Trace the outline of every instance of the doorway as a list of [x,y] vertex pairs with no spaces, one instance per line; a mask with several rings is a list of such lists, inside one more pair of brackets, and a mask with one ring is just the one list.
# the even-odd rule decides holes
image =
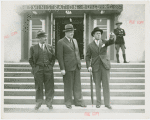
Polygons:
[[82,46],[84,45],[83,42],[83,18],[55,18],[55,53],[57,57],[57,42],[65,36],[65,32],[62,31],[65,29],[65,25],[68,24],[73,24],[73,25],[76,30],[74,32],[74,38],[77,40],[80,54],[80,58],[83,59],[84,59],[83,50],[84,47]]

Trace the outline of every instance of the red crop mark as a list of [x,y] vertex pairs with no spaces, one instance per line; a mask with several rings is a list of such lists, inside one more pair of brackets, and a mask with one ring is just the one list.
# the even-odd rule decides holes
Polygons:
[[9,38],[9,35],[5,35],[7,36],[4,36],[4,39]]
[[90,116],[90,112],[86,112],[85,111],[84,116]]
[[13,32],[12,31],[11,36],[13,36],[17,34],[16,30],[15,32]]
[[94,112],[93,111],[92,116],[99,116],[99,112]]
[[[11,34],[12,37],[13,36],[17,34],[17,31],[13,32]],[[8,35],[6,35],[5,37],[4,35],[4,39],[11,37]]]
[[129,22],[130,24],[134,24],[135,22],[135,20],[130,20]]
[[143,24],[145,22],[143,21],[137,21],[137,24]]
[[145,22],[143,21],[138,21],[136,22],[135,20],[131,20],[130,19],[129,24],[135,24],[135,23],[139,24],[143,24]]

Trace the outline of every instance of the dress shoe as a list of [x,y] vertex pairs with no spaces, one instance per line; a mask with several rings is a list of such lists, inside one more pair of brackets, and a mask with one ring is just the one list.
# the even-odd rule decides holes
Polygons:
[[53,109],[53,106],[52,105],[48,105],[46,106],[50,109]]
[[66,105],[67,108],[70,109],[73,107],[70,105]]
[[81,107],[88,107],[84,104],[80,105],[76,105],[74,106]]
[[105,107],[109,108],[107,109],[111,109],[113,108],[109,105],[105,105]]
[[102,106],[100,105],[96,105],[96,108],[100,108]]
[[41,107],[42,103],[36,103],[35,110],[37,110]]

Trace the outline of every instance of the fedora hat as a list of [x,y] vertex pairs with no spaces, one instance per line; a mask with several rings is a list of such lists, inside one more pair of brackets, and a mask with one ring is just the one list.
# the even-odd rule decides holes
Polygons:
[[74,28],[72,24],[66,24],[65,26],[65,30],[62,31],[64,32],[77,30],[75,29]]
[[37,37],[36,38],[44,37],[48,35],[42,30],[39,30],[37,33]]
[[103,34],[103,30],[98,27],[95,27],[91,33],[92,37],[93,36],[95,32],[100,31],[101,33],[102,34]]
[[122,24],[123,23],[118,21],[117,20],[116,25],[118,24]]

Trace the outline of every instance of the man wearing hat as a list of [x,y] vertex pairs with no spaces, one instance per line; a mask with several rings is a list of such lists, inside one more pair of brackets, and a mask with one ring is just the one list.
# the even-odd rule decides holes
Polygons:
[[72,24],[68,24],[66,25],[65,26],[65,30],[62,31],[65,32],[65,37],[59,40],[57,44],[57,56],[61,72],[62,76],[63,74],[64,90],[64,98],[66,107],[70,109],[72,108],[72,92],[74,97],[74,102],[75,106],[86,107],[86,106],[83,100],[81,88],[81,84],[80,73],[81,65],[79,52],[77,40],[73,38],[74,34],[74,29]]
[[124,29],[120,28],[120,27],[122,23],[123,22],[118,22],[116,23],[117,27],[118,28],[114,29],[114,32],[116,36],[115,46],[116,50],[117,54],[116,52],[117,63],[120,63],[119,56],[119,50],[121,47],[123,55],[124,63],[128,63],[126,60],[126,56],[125,51],[126,47],[125,46],[125,42],[123,36],[125,36],[125,32]]
[[55,54],[53,48],[53,47],[48,44],[45,43],[47,38],[46,33],[42,31],[39,31],[37,35],[37,39],[39,40],[39,43],[33,46],[31,46],[30,51],[30,53],[29,62],[32,68],[32,73],[34,76],[35,83],[36,95],[36,103],[35,110],[38,110],[41,106],[43,102],[43,82],[44,84],[45,88],[45,92],[46,100],[45,101],[48,108],[50,109],[54,108],[52,106],[52,102],[54,95],[54,81],[53,72],[53,68],[55,61]]
[[114,44],[114,34],[113,32],[110,36],[110,39],[108,41],[106,40],[101,39],[102,33],[103,35],[103,30],[102,30],[98,27],[96,27],[91,33],[91,34],[94,38],[94,40],[88,45],[86,55],[86,65],[89,72],[92,72],[93,76],[93,79],[95,83],[96,93],[96,108],[100,108],[101,106],[101,81],[102,83],[103,89],[104,103],[105,107],[109,108],[107,109],[112,109],[112,107],[110,105],[110,91],[109,87],[110,71],[110,61],[108,56],[107,55],[107,47],[110,45]]

